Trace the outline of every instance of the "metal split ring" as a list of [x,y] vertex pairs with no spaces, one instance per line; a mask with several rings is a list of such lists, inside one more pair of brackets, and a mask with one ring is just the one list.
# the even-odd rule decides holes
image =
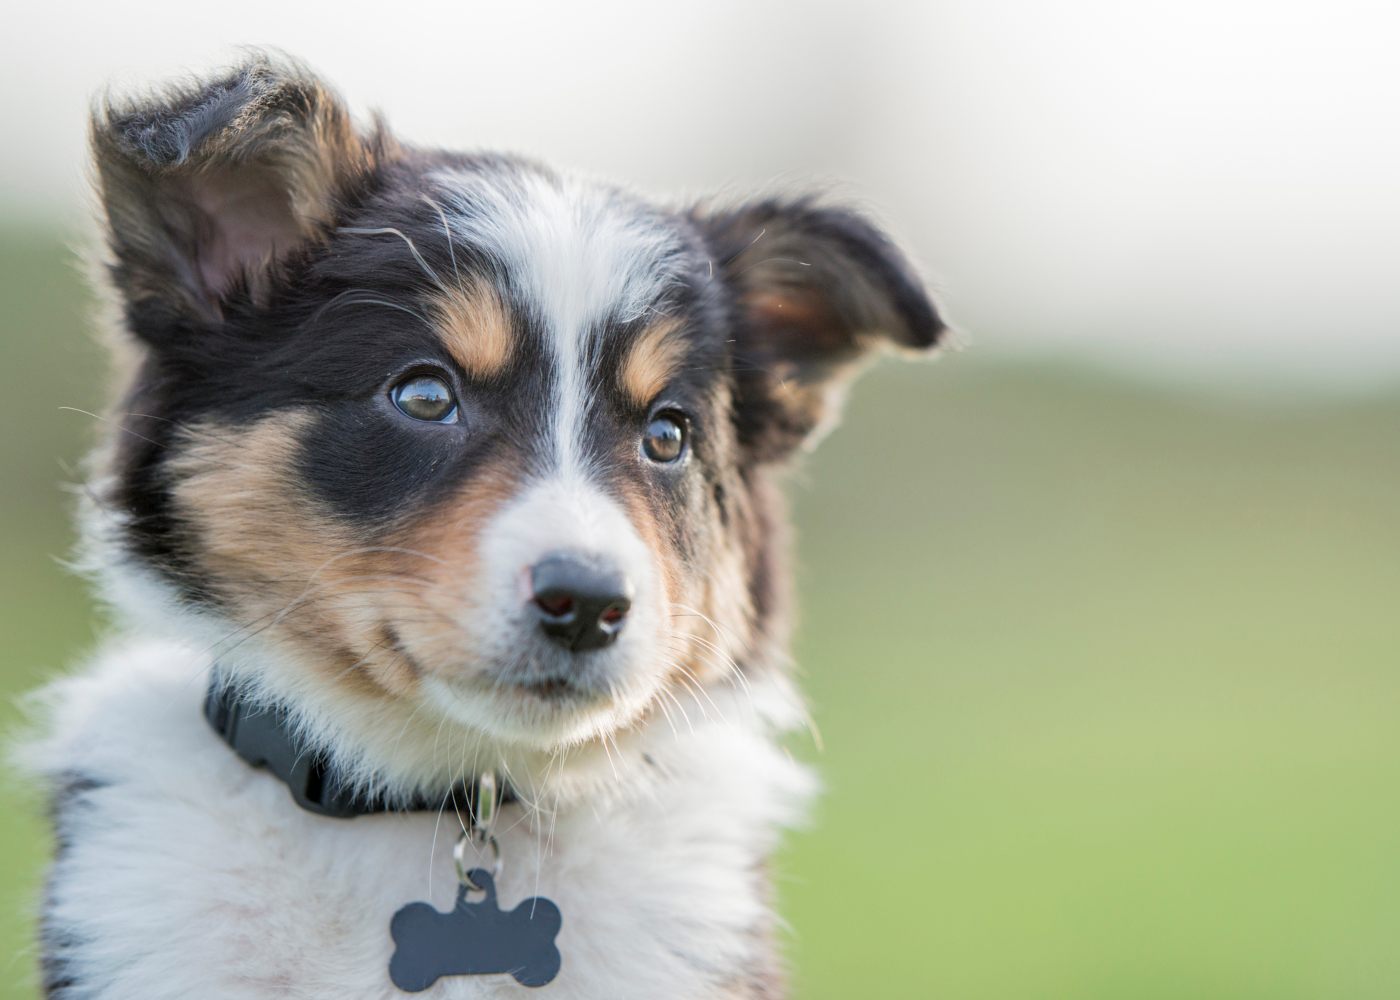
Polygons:
[[472,813],[454,847],[453,859],[459,881],[472,889],[481,889],[469,877],[469,871],[488,866],[482,862],[489,860],[489,868],[493,877],[498,877],[501,870],[501,850],[493,832],[500,804],[500,792],[494,773],[487,770],[477,777]]
[[488,834],[480,836],[470,831],[462,833],[454,845],[453,858],[457,876],[460,882],[472,889],[482,889],[469,878],[470,870],[486,867],[491,871],[493,877],[499,877],[502,868],[500,847],[495,837]]

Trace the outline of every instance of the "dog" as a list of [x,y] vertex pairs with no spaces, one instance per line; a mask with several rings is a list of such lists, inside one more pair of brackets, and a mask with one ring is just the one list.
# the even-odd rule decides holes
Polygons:
[[777,742],[806,718],[788,663],[791,603],[783,477],[834,422],[851,379],[882,349],[931,353],[947,329],[923,281],[888,236],[858,212],[802,195],[669,207],[509,155],[452,153],[403,143],[380,118],[360,122],[314,74],[285,56],[255,53],[226,73],[99,105],[90,126],[120,381],[82,500],[82,559],[122,627],[90,663],[40,694],[40,726],[24,757],[50,798],[56,847],[43,898],[40,937],[44,990],[52,998],[491,997],[530,993],[563,998],[774,998],[786,995],[767,861],[783,831],[801,820],[817,783]]

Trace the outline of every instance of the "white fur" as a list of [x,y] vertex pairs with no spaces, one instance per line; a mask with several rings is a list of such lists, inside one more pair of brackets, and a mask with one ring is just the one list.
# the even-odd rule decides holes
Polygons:
[[[483,531],[480,552],[481,570],[473,584],[475,595],[463,624],[468,634],[482,638],[471,653],[482,662],[505,661],[534,642],[541,647],[534,658],[539,662],[556,662],[561,670],[609,695],[605,711],[595,707],[586,713],[527,718],[520,713],[518,694],[499,691],[496,683],[472,685],[461,690],[440,681],[431,686],[454,718],[470,727],[511,741],[544,747],[577,742],[614,730],[636,719],[653,700],[667,673],[667,647],[661,642],[668,624],[666,602],[654,556],[619,505],[590,482],[571,475],[554,474],[533,483],[495,515]],[[583,664],[562,653],[541,636],[522,592],[522,578],[539,560],[563,550],[602,560],[619,570],[634,586],[634,600],[625,626],[613,646],[590,653]]]
[[[50,919],[81,942],[78,996],[113,1000],[402,997],[387,980],[390,917],[403,904],[420,899],[446,911],[456,891],[451,858],[456,819],[419,813],[330,820],[300,811],[277,780],[244,764],[210,730],[200,714],[207,665],[196,651],[178,643],[145,641],[114,647],[87,671],[48,688],[48,734],[28,751],[29,766],[54,782],[79,774],[101,786],[68,803],[59,832],[68,845],[53,873]],[[755,871],[773,848],[778,829],[797,820],[813,780],[772,743],[750,705],[721,693],[716,707],[688,706],[689,722],[632,733],[612,751],[617,771],[604,792],[531,811],[517,803],[504,807],[499,828],[505,866],[498,883],[503,908],[539,893],[556,901],[565,917],[559,941],[564,966],[555,982],[531,995],[614,1000],[721,996],[723,987],[762,957],[764,945],[752,935],[768,920]],[[445,978],[423,996],[435,999],[523,995],[509,976]],[[514,778],[539,793],[555,779],[542,771]],[[776,688],[756,695],[786,703],[788,693]],[[561,775],[573,767],[567,755],[553,765]]]

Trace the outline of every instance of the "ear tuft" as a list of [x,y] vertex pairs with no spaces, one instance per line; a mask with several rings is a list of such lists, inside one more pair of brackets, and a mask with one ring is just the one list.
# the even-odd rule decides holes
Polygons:
[[238,114],[256,105],[262,74],[250,66],[227,80],[210,83],[188,94],[168,94],[164,103],[150,107],[138,105],[126,110],[110,104],[98,114],[98,133],[109,132],[116,141],[116,145],[134,159],[145,158],[153,169],[180,165],[189,161],[193,152],[201,147],[207,139],[232,125]]
[[706,238],[721,279],[727,282],[734,304],[734,367],[740,439],[758,461],[781,460],[801,445],[810,446],[838,419],[841,401],[851,380],[878,347],[925,353],[939,345],[948,329],[908,260],[879,228],[855,211],[804,199],[767,199],[730,210],[696,210],[691,217]]
[[300,65],[259,54],[228,73],[209,80],[168,88],[157,95],[107,103],[94,111],[91,133],[100,195],[106,213],[115,282],[126,300],[133,331],[151,341],[159,340],[159,326],[185,321],[215,321],[229,295],[240,289],[258,297],[272,264],[292,251],[322,238],[343,208],[393,149],[383,131],[363,136],[336,95]]

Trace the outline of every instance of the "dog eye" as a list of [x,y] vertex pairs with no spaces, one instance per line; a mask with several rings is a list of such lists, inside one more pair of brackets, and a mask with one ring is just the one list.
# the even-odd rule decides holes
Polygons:
[[656,463],[671,463],[677,461],[684,452],[686,437],[685,421],[681,415],[673,412],[663,412],[652,417],[647,426],[643,438],[643,449],[647,457]]
[[391,389],[390,398],[399,411],[416,420],[443,423],[455,423],[457,419],[457,403],[450,387],[443,379],[429,375],[416,375],[403,380]]

